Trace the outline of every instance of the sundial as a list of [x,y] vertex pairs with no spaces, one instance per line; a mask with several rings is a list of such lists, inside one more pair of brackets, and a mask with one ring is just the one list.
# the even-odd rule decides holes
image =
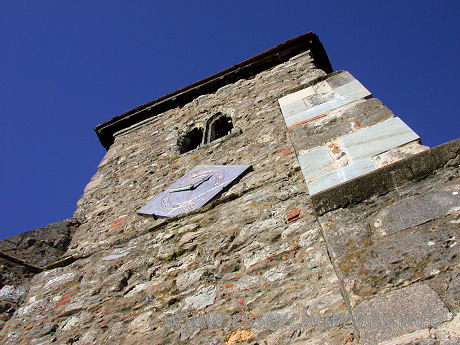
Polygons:
[[136,213],[166,217],[171,217],[197,209],[203,206],[241,175],[251,168],[251,165],[198,165],[193,168],[145,205],[136,212]]

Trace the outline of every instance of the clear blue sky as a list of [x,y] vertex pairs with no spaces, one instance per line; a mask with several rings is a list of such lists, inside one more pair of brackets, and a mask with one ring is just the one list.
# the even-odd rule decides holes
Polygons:
[[94,126],[128,110],[226,68],[290,38],[309,31],[317,33],[323,43],[335,70],[347,69],[420,135],[423,143],[431,147],[458,137],[460,125],[458,108],[460,47],[459,43],[460,1],[169,1],[31,1],[3,0],[0,14],[1,112],[1,216],[0,239],[70,217],[85,186],[95,172],[104,152],[93,130]]

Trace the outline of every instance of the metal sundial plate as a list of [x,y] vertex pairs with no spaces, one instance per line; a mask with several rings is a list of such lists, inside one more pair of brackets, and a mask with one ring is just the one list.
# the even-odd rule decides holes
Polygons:
[[197,165],[168,187],[148,203],[137,211],[137,213],[167,217],[171,217],[194,210],[201,207],[211,200],[218,193],[251,167],[251,165]]

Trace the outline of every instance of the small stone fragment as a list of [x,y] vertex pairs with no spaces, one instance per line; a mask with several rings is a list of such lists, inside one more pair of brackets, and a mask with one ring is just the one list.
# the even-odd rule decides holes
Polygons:
[[231,345],[249,340],[252,336],[253,335],[253,331],[251,330],[239,329],[235,331],[234,331],[228,335],[226,341],[226,345]]

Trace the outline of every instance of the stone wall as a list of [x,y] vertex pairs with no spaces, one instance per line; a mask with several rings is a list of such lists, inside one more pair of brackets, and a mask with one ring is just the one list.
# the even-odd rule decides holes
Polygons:
[[[277,99],[302,83],[306,84],[325,73],[315,68],[312,60],[308,53],[304,53],[249,80],[242,80],[219,89],[215,94],[202,96],[181,108],[175,108],[149,120],[120,132],[116,137],[115,141],[100,164],[98,170],[86,188],[84,194],[78,203],[75,215],[82,224],[71,245],[72,252],[89,253],[113,242],[124,241],[131,236],[138,236],[142,233],[163,225],[165,220],[156,220],[139,216],[135,212],[151,198],[197,164],[252,164],[257,173],[247,177],[248,182],[239,183],[234,189],[240,193],[243,185],[253,188],[275,178],[279,179],[288,174],[289,164],[286,160],[295,160],[291,154],[282,155],[282,151],[290,147],[286,130],[283,129]],[[232,117],[234,128],[230,135],[181,155],[178,152],[177,141],[188,129],[203,125],[207,119],[219,112]],[[257,208],[257,213],[264,210]]]
[[[357,328],[363,343],[376,344],[402,335],[401,339],[390,343],[404,344],[408,343],[437,344],[436,338],[456,338],[450,342],[440,342],[444,344],[457,344],[460,339],[458,316],[454,319],[460,308],[459,250],[458,241],[460,234],[459,222],[460,216],[459,181],[460,139],[419,154],[352,182],[356,196],[366,194],[366,200],[342,207],[340,201],[335,204],[329,202],[327,207],[318,199],[314,200],[314,205],[321,205],[319,220],[333,264],[343,289],[346,302],[355,317],[361,313],[361,321]],[[343,185],[333,192],[347,193],[352,186]],[[372,188],[372,183],[387,181],[386,187]],[[334,199],[334,194],[326,193],[319,198]],[[377,327],[384,325],[383,316],[387,316],[388,327]],[[371,324],[369,317],[376,317],[375,326]],[[437,328],[443,321],[450,321]]]
[[63,221],[49,224],[43,227],[32,230],[0,241],[0,328],[8,320],[19,306],[24,303],[32,277],[36,274],[57,263],[65,252],[71,240],[73,234],[78,224],[75,220],[70,219]]
[[[373,344],[414,331],[419,332],[398,343],[407,343],[418,337],[432,345],[456,336],[454,315],[458,310],[457,202],[459,142],[429,151],[414,138],[387,149],[386,164],[310,195],[304,177],[307,166],[296,158],[309,150],[395,117],[380,101],[372,98],[367,90],[354,98],[344,92],[346,103],[332,99],[331,93],[319,91],[310,105],[324,107],[324,113],[297,115],[299,108],[288,115],[279,100],[312,88],[317,91],[329,81],[350,80],[346,72],[328,75],[316,68],[307,51],[248,80],[243,79],[223,87],[213,94],[203,95],[182,107],[175,108],[118,132],[113,143],[78,202],[75,217],[81,223],[66,254],[66,266],[49,269],[33,277],[26,301],[6,324],[0,334],[3,344],[43,344],[53,342],[61,344],[245,344]],[[165,219],[139,215],[135,211],[197,164],[252,164],[253,170],[205,206],[188,214]],[[383,333],[355,320],[362,314],[399,316],[405,305],[413,316],[423,314],[422,298],[427,298],[445,328],[430,331],[428,325],[397,327]],[[234,126],[230,134],[179,155],[178,139],[193,128],[203,128],[209,118],[218,113],[231,117]],[[411,162],[428,162],[430,157],[434,163],[427,168],[406,172]],[[292,115],[301,118],[297,123],[285,121]],[[409,214],[397,213],[401,209],[415,210]],[[369,181],[382,181],[372,188]],[[364,187],[351,189],[356,182]]]
[[[118,134],[80,200],[74,216],[82,223],[72,240],[68,255],[81,258],[68,266],[45,272],[34,277],[27,303],[13,317],[3,331],[5,343],[52,341],[63,343],[146,343],[161,344],[177,342],[200,344],[249,337],[254,341],[278,343],[287,337],[303,341],[311,337],[344,341],[352,337],[352,330],[342,328],[331,330],[309,327],[295,333],[285,326],[277,330],[263,329],[258,332],[231,328],[227,321],[242,314],[301,313],[307,300],[313,313],[346,310],[337,279],[330,263],[315,215],[308,202],[308,194],[285,128],[277,100],[292,89],[324,75],[323,71],[316,69],[309,54],[304,53],[249,80],[242,80],[219,89],[215,94],[202,96],[181,108],[177,108]],[[137,215],[135,211],[192,167],[201,163],[224,164],[252,164],[253,170],[217,199],[198,211],[166,220]],[[177,139],[188,129],[199,125],[218,112],[232,117],[234,128],[229,135],[181,155],[178,154]],[[190,316],[218,311],[227,317],[226,324],[219,329],[166,329],[164,318],[182,312]],[[300,209],[300,215],[287,222],[289,210]]]

